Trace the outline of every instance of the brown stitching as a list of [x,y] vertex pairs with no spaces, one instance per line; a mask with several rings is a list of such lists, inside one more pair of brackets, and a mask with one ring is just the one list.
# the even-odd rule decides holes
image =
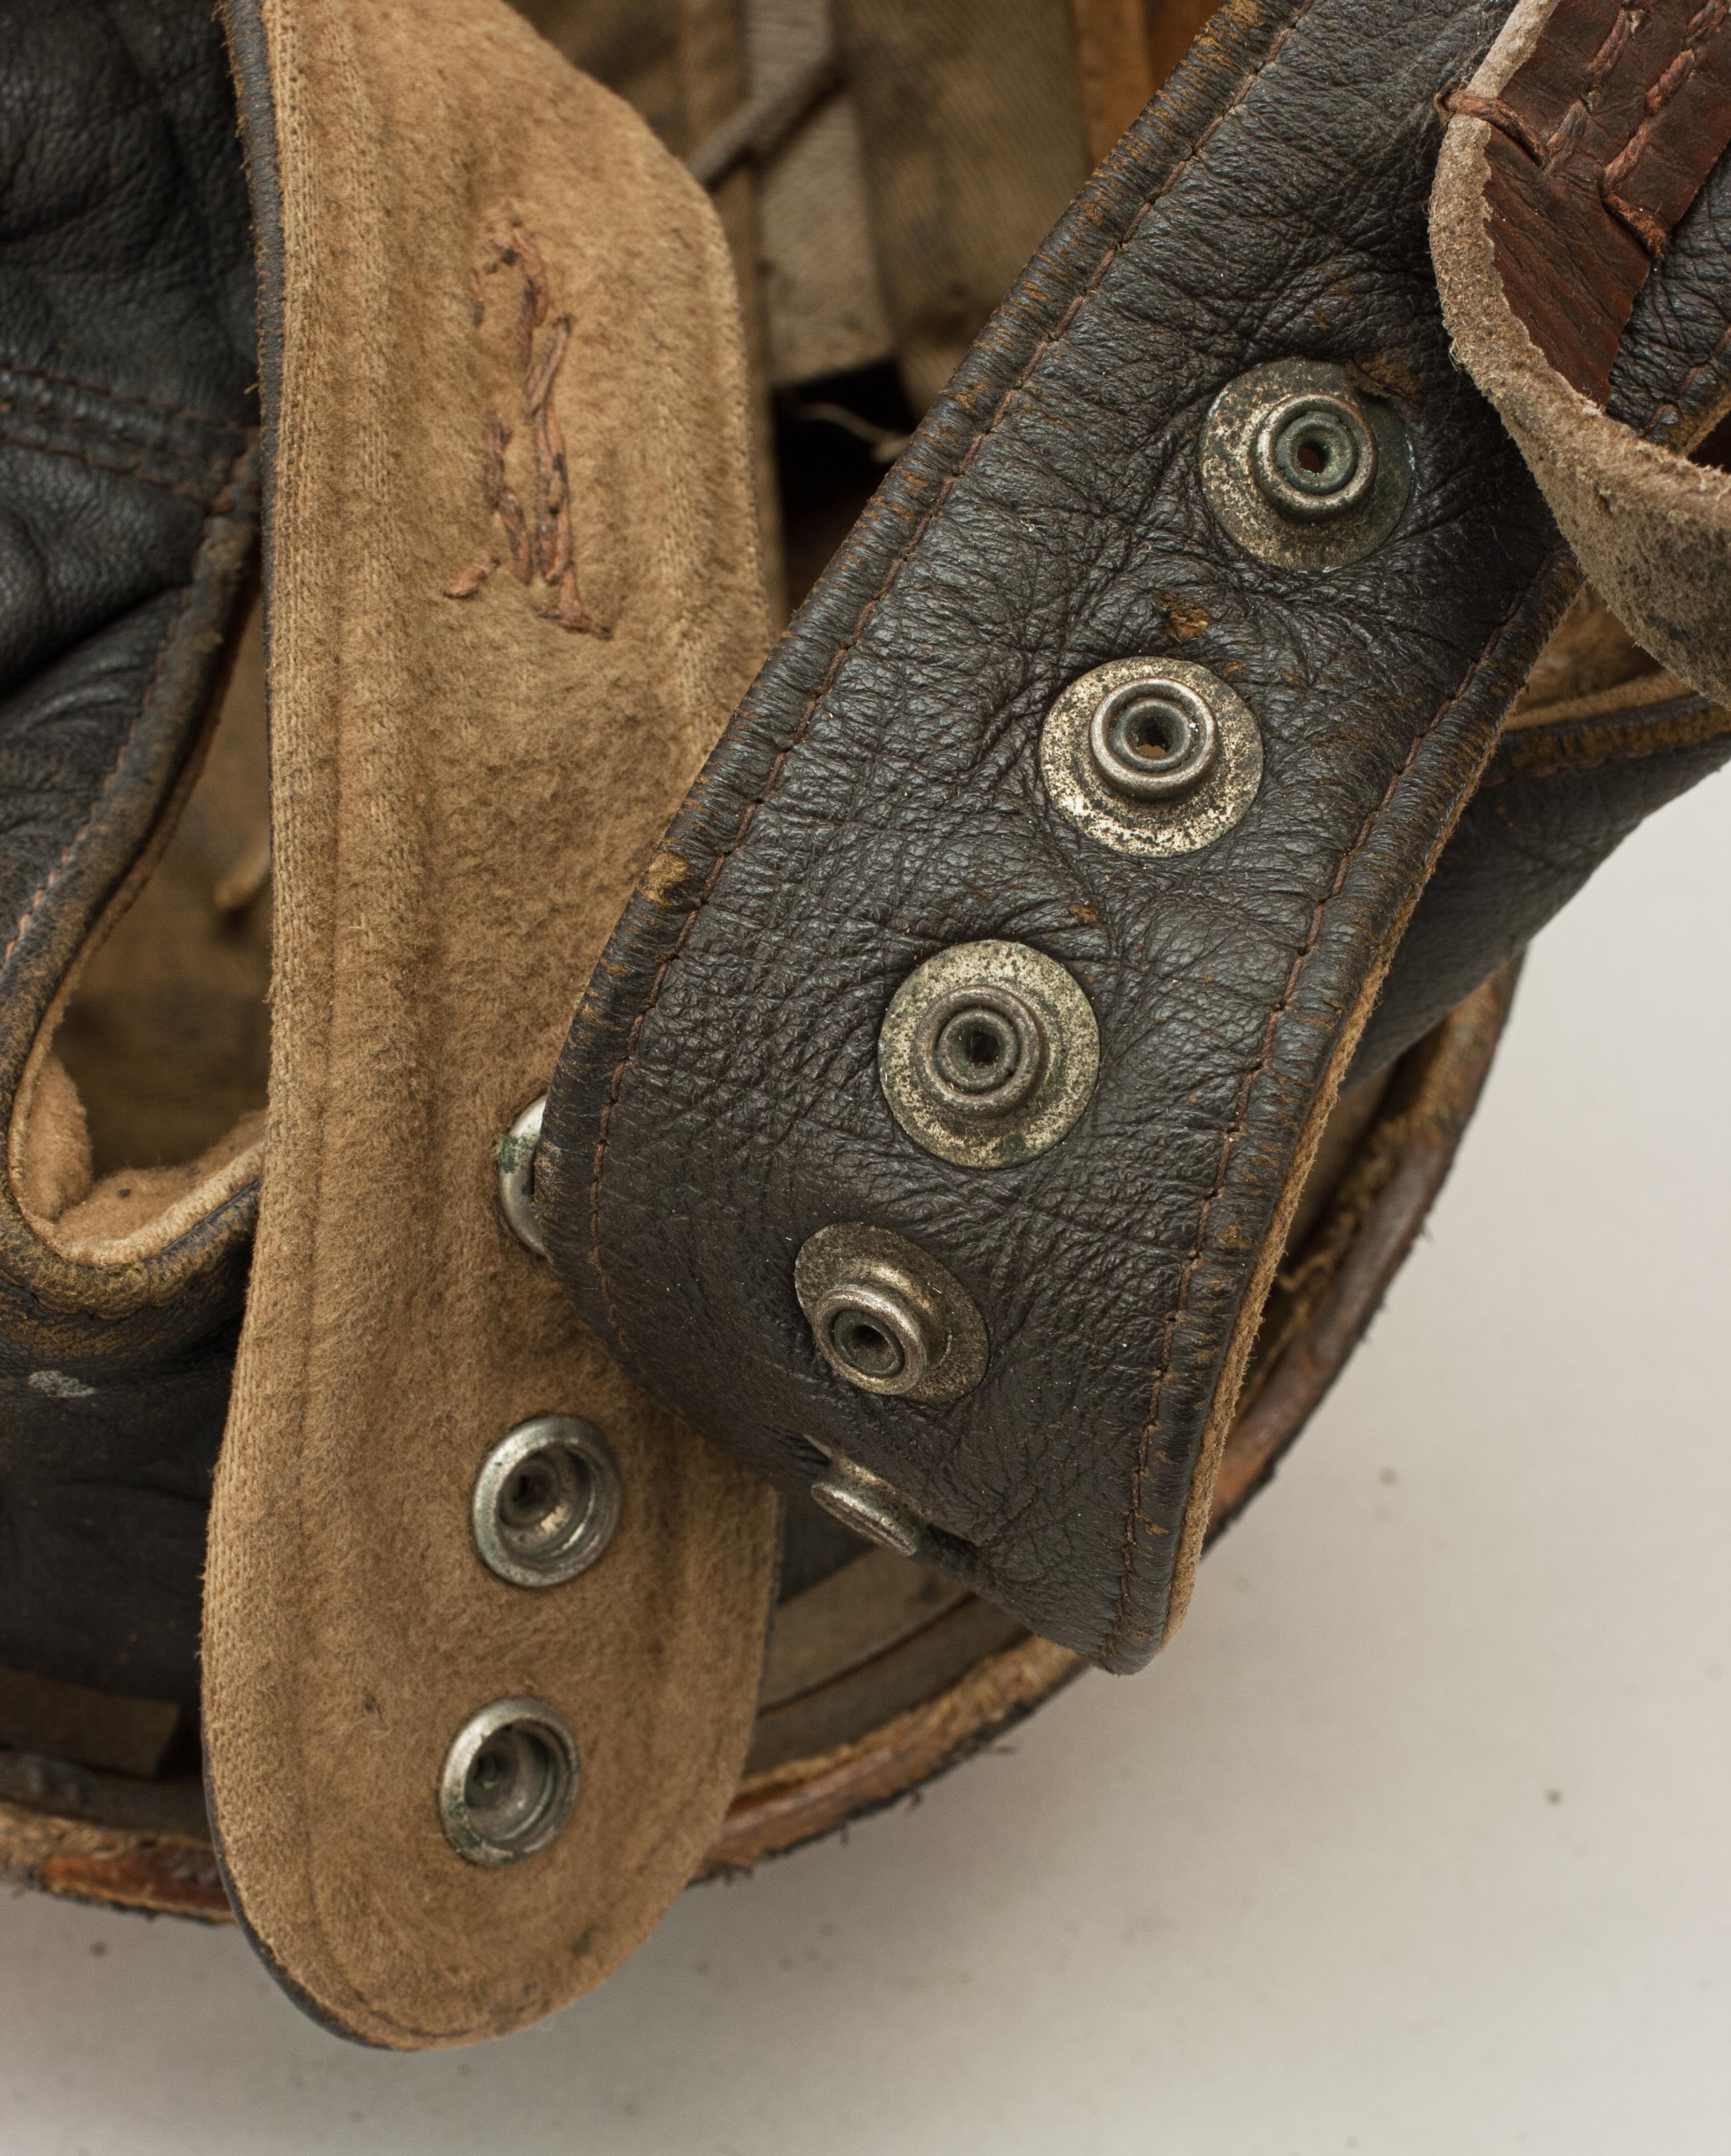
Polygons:
[[1704,44],[1723,24],[1731,0],[1708,0],[1687,26],[1684,44],[1644,96],[1646,116],[1615,158],[1608,162],[1599,179],[1599,192],[1606,208],[1631,230],[1656,260],[1664,254],[1670,230],[1649,212],[1624,198],[1617,190],[1646,149],[1666,105],[1691,78],[1699,65]]
[[80,391],[114,403],[190,420],[229,435],[246,431],[244,423],[231,421],[170,400],[121,392],[105,386],[45,370],[0,362],[0,378],[13,377]]
[[1441,705],[1426,727],[1415,737],[1399,770],[1393,775],[1380,801],[1369,811],[1339,865],[1329,891],[1317,901],[1305,941],[1296,955],[1280,999],[1271,1010],[1258,1056],[1240,1088],[1232,1121],[1223,1132],[1215,1182],[1199,1211],[1195,1240],[1181,1270],[1177,1299],[1166,1322],[1160,1364],[1155,1374],[1127,1508],[1122,1561],[1114,1621],[1100,1654],[1107,1661],[1115,1653],[1127,1616],[1130,1582],[1134,1569],[1136,1525],[1145,1522],[1141,1509],[1142,1491],[1164,1384],[1170,1372],[1179,1327],[1187,1307],[1191,1283],[1206,1240],[1209,1219],[1225,1188],[1232,1150],[1246,1129],[1245,1118],[1252,1090],[1271,1060],[1281,1021],[1290,1009],[1303,971],[1318,943],[1327,912],[1422,747],[1461,701],[1526,598],[1523,590],[1470,664],[1456,691]]
[[1544,166],[1547,143],[1530,126],[1520,113],[1499,98],[1484,96],[1461,87],[1446,94],[1441,102],[1441,109],[1449,116],[1480,120],[1512,140],[1534,163]]
[[[539,578],[553,594],[554,603],[536,608],[539,616],[567,630],[609,638],[612,630],[594,619],[582,604],[574,561],[565,447],[552,393],[569,345],[573,318],[558,316],[537,352],[535,333],[547,318],[552,288],[536,241],[521,224],[513,224],[507,235],[489,234],[486,243],[495,255],[485,274],[515,265],[521,280],[516,326],[523,415],[532,429],[535,485],[532,521],[506,478],[506,454],[514,434],[497,413],[488,413],[482,490],[484,501],[503,530],[512,574],[526,588]],[[475,596],[498,561],[490,556],[461,568],[444,588],[442,596],[460,600]],[[485,318],[485,294],[480,271],[470,270],[470,311],[478,323]]]
[[[84,821],[66,844],[59,858],[31,897],[8,942],[0,952],[0,972],[5,968],[48,894],[64,873],[73,855],[95,821],[128,757],[141,726],[155,701],[164,666],[198,588],[197,552],[193,572],[172,622],[159,645],[151,678],[111,768],[101,785]],[[225,497],[249,448],[244,447],[231,464],[224,490]],[[213,506],[206,516],[205,530],[218,512]],[[203,547],[205,534],[201,532],[199,551]]]
[[758,794],[746,806],[730,844],[717,855],[670,950],[656,968],[649,994],[629,1030],[623,1055],[614,1066],[599,1122],[592,1170],[589,1216],[592,1261],[600,1286],[607,1322],[616,1342],[619,1335],[619,1322],[602,1255],[599,1223],[600,1192],[612,1115],[644,1025],[655,1007],[666,973],[711,896],[723,865],[740,848],[758,812],[773,792],[787,759],[802,743],[810,722],[845,658],[855,649],[879,606],[954,486],[1048,353],[1063,340],[1086,300],[1096,290],[1118,256],[1133,241],[1147,216],[1199,160],[1215,132],[1236,110],[1309,13],[1315,0],[1305,0],[1275,38],[1261,62],[1241,81],[1234,95],[1131,218],[1121,237],[1106,249],[1081,290],[1039,341],[957,464],[947,473],[836,651],[803,710],[788,742],[773,757]]
[[[223,490],[213,498],[206,491],[154,475],[139,465],[125,464],[63,444],[32,439],[0,426],[0,444],[67,459],[92,469],[144,483],[191,501],[209,514],[215,514],[228,507],[227,487],[232,483],[233,465]],[[234,462],[246,453],[244,448]]]

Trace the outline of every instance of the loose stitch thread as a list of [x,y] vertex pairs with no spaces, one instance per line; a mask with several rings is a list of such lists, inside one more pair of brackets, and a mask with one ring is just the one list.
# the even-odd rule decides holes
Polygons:
[[788,742],[776,753],[758,795],[744,808],[732,842],[717,857],[671,947],[657,968],[648,997],[629,1029],[623,1054],[614,1066],[599,1122],[592,1172],[589,1216],[591,1260],[601,1288],[608,1325],[617,1342],[621,1331],[600,1247],[600,1193],[610,1125],[625,1072],[635,1055],[643,1027],[656,1005],[668,968],[680,953],[699,914],[709,901],[722,866],[742,844],[756,814],[773,793],[788,757],[802,744],[809,724],[844,661],[857,645],[876,611],[956,484],[1048,353],[1064,339],[1083,304],[1093,294],[1121,252],[1131,244],[1149,213],[1197,162],[1214,133],[1240,105],[1312,10],[1316,0],[1306,0],[1274,38],[1266,54],[1152,195],[1142,203],[1119,239],[1103,254],[1082,289],[1037,345],[958,462],[945,476],[834,656],[803,711]]

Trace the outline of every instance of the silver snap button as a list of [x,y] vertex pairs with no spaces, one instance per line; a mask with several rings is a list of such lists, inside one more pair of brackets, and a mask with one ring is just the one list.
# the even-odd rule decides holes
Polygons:
[[1375,439],[1358,404],[1341,396],[1303,392],[1276,400],[1256,429],[1251,448],[1251,472],[1266,500],[1287,516],[1305,518],[1337,516],[1359,507],[1374,486],[1379,461]]
[[535,1206],[534,1165],[546,1106],[545,1095],[521,1111],[496,1149],[499,1204],[507,1223],[520,1242],[538,1257],[548,1255]]
[[1218,759],[1220,742],[1211,705],[1189,685],[1168,675],[1127,682],[1099,699],[1090,722],[1089,748],[1097,773],[1112,792],[1137,801],[1166,801],[1189,793],[1206,777]]
[[1261,735],[1247,704],[1218,675],[1194,661],[1139,656],[1108,663],[1082,675],[1061,694],[1047,716],[1040,741],[1041,772],[1055,807],[1093,839],[1116,850],[1148,856],[1171,856],[1208,846],[1235,824],[1255,798],[1263,770]]
[[1044,1152],[1063,1137],[1090,1098],[1098,1069],[1098,1029],[1086,996],[1066,968],[1043,952],[1005,940],[955,946],[925,962],[901,985],[887,1011],[879,1039],[879,1077],[889,1107],[904,1130],[927,1151],[965,1167],[991,1168],[1014,1164]]
[[499,1699],[465,1721],[447,1753],[439,1786],[439,1813],[446,1837],[460,1856],[480,1866],[500,1866],[529,1857],[549,1845],[566,1823],[575,1801],[579,1774],[578,1748],[568,1724],[552,1707],[530,1697]]
[[1220,392],[1207,415],[1199,444],[1200,474],[1210,508],[1231,536],[1257,557],[1284,566],[1320,570],[1344,566],[1369,554],[1392,534],[1405,512],[1412,488],[1411,451],[1405,429],[1391,405],[1359,392],[1343,367],[1332,363],[1292,359],[1252,368]]
[[890,1482],[836,1453],[825,1473],[811,1486],[810,1495],[815,1503],[856,1532],[906,1557],[917,1559],[927,1553],[931,1540],[927,1526],[906,1497]]
[[988,1359],[985,1327],[972,1300],[948,1271],[906,1238],[866,1224],[842,1223],[819,1230],[805,1242],[794,1263],[794,1289],[820,1356],[843,1380],[863,1392],[941,1404],[960,1398],[979,1382]]
[[471,1527],[477,1551],[491,1571],[511,1584],[532,1588],[556,1586],[588,1569],[605,1550],[617,1525],[621,1503],[621,1481],[613,1453],[598,1430],[580,1419],[552,1414],[535,1417],[513,1428],[490,1450],[475,1479],[471,1500]]

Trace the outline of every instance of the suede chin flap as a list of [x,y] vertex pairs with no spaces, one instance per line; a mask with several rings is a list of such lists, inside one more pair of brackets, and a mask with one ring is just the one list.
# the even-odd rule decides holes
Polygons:
[[[266,597],[276,911],[269,1116],[254,1269],[211,1518],[203,1675],[209,1799],[224,1871],[240,1918],[283,1984],[320,2019],[362,2041],[402,2049],[458,2043],[521,2027],[596,1984],[643,1938],[697,1867],[736,1786],[750,1738],[773,1573],[774,1499],[614,1369],[496,1207],[496,1143],[545,1084],[580,981],[764,638],[732,276],[709,205],[633,115],[490,0],[234,0],[229,19],[259,234],[267,454]],[[583,1418],[605,1435],[623,1484],[617,1532],[592,1570],[546,1590],[507,1584],[477,1555],[469,1516],[477,1469],[508,1430],[551,1413]],[[441,1826],[440,1780],[458,1731],[493,1702],[527,1697],[552,1708],[577,1742],[575,1808],[550,1845],[516,1863],[468,1862]]]

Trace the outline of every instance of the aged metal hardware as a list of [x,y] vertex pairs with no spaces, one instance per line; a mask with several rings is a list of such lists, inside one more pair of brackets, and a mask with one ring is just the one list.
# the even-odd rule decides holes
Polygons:
[[838,1223],[819,1230],[804,1243],[794,1263],[794,1291],[811,1326],[818,1351],[841,1378],[862,1391],[937,1404],[953,1401],[974,1388],[985,1370],[988,1350],[985,1328],[975,1305],[950,1273],[916,1245],[890,1230],[860,1223]]
[[1098,1029],[1086,994],[1062,964],[1032,947],[1006,941],[984,941],[953,947],[926,961],[901,985],[887,1011],[879,1040],[879,1080],[897,1122],[925,1149],[963,1166],[985,1168],[1010,1165],[1047,1150],[1066,1134],[1092,1096],[1098,1069]]
[[1216,675],[1194,661],[1138,656],[1097,667],[1071,683],[1054,704],[1041,733],[1040,762],[1048,792],[1058,809],[1096,841],[1123,852],[1159,857],[1195,850],[1211,844],[1239,819],[1256,794],[1263,759],[1259,728],[1246,703]]
[[1400,418],[1384,400],[1359,393],[1343,367],[1330,363],[1292,359],[1256,367],[1228,385],[1214,401],[1203,430],[1199,454],[1204,490],[1214,514],[1239,542],[1261,558],[1289,567],[1329,569],[1359,561],[1380,546],[1398,526],[1411,494],[1412,467],[1410,443]]
[[548,1414],[518,1424],[493,1446],[476,1476],[471,1500],[471,1527],[477,1551],[491,1572],[512,1584],[535,1589],[560,1584],[589,1568],[604,1551],[618,1522],[621,1498],[620,1479],[613,1453],[599,1431],[585,1420]]
[[912,1559],[925,1553],[930,1539],[927,1525],[906,1497],[888,1481],[838,1454],[832,1454],[828,1471],[810,1487],[813,1502],[855,1532]]
[[526,1697],[505,1697],[479,1711],[463,1723],[447,1754],[439,1786],[439,1812],[445,1835],[459,1855],[477,1866],[501,1866],[532,1856],[552,1843],[570,1815],[578,1787],[579,1767],[577,1743],[564,1718],[545,1702]]
[[545,1257],[547,1254],[534,1202],[534,1163],[547,1101],[544,1095],[521,1111],[496,1149],[499,1203],[506,1220],[519,1240],[537,1256]]

